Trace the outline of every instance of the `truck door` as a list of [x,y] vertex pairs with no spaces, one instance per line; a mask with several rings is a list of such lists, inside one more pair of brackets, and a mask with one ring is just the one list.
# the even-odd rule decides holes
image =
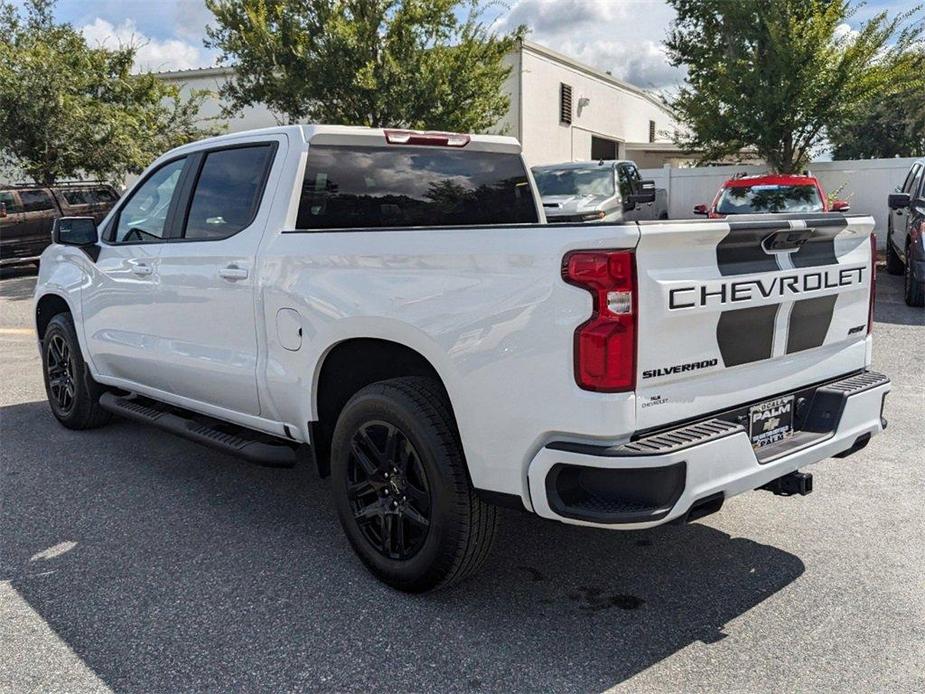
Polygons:
[[158,295],[153,317],[157,331],[164,339],[160,367],[170,383],[173,394],[240,413],[256,415],[260,412],[257,385],[258,340],[256,318],[257,284],[255,274],[256,253],[269,217],[270,173],[278,149],[280,161],[286,149],[284,135],[257,139],[251,138],[191,155],[190,177],[186,183],[177,236],[165,244],[160,258]]
[[177,193],[187,158],[179,158],[165,163],[153,171],[130,193],[104,231],[99,256],[89,267],[91,286],[82,291],[83,325],[89,356],[100,373],[160,390],[169,390],[169,384],[160,368],[159,353],[162,341],[153,319],[160,253],[165,244],[177,204]]
[[0,261],[11,261],[21,257],[27,257],[29,253],[28,244],[23,244],[23,236],[24,232],[23,217],[17,193],[13,191],[0,191],[0,232]]
[[[910,214],[910,209],[898,209],[896,210],[890,210],[889,240],[900,254],[903,254],[905,250],[905,241]],[[922,165],[917,162],[913,164],[901,187],[897,188],[898,191],[909,193],[911,198],[913,190],[915,190],[919,173],[924,169]]]
[[23,219],[23,243],[28,244],[31,255],[38,256],[51,242],[51,232],[54,220],[58,215],[58,209],[49,191],[44,189],[20,189],[19,194],[22,207]]

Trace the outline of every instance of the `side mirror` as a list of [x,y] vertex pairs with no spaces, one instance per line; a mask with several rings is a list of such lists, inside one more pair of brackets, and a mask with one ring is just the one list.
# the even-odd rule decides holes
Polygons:
[[58,244],[82,247],[97,245],[99,239],[95,220],[91,217],[61,217],[54,220],[52,232],[53,242]]
[[4,218],[8,216],[6,204],[5,202],[0,202],[0,218]]
[[705,216],[709,214],[709,212],[706,204],[699,204],[694,206],[693,211],[694,215],[701,215]]
[[896,210],[908,208],[911,203],[910,193],[900,192],[890,194],[888,198],[888,205],[891,210]]
[[832,202],[831,207],[831,211],[845,212],[850,210],[850,203],[846,200],[837,199]]
[[638,204],[651,203],[656,200],[656,189],[654,180],[642,180],[638,182],[636,191],[628,196],[630,202]]

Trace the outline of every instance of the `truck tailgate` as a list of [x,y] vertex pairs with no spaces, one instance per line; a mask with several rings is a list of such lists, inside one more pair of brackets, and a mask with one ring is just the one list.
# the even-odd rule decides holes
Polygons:
[[863,369],[869,360],[867,339],[872,266],[870,236],[873,229],[873,218],[826,215],[756,215],[728,220],[643,223],[636,253],[638,296],[637,429],[647,429],[715,412]]

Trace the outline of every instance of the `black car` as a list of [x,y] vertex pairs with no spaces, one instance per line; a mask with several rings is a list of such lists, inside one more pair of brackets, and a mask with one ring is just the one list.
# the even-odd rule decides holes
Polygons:
[[34,261],[51,242],[51,232],[54,219],[64,216],[92,216],[99,224],[119,198],[119,194],[111,185],[100,183],[72,183],[49,187],[35,186],[0,186],[0,266]]
[[925,248],[922,243],[925,232],[925,158],[913,164],[904,181],[895,193],[890,194],[888,201],[890,212],[887,241],[887,271],[893,275],[905,274],[905,302],[911,306],[925,306]]

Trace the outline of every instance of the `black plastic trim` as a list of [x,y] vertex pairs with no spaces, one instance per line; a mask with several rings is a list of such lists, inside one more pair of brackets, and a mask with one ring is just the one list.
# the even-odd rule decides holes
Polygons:
[[297,448],[291,444],[272,436],[215,420],[150,399],[138,396],[120,396],[108,391],[100,397],[100,407],[124,418],[153,425],[167,432],[257,464],[273,467],[292,467],[297,461]]
[[477,495],[483,502],[496,506],[525,512],[526,508],[521,497],[517,495],[497,491],[481,489],[476,488],[475,491]]
[[680,498],[686,483],[686,462],[682,461],[665,466],[629,468],[603,468],[557,463],[548,471],[545,482],[547,498],[550,508],[562,517],[602,524],[621,524],[658,521],[666,517]]

